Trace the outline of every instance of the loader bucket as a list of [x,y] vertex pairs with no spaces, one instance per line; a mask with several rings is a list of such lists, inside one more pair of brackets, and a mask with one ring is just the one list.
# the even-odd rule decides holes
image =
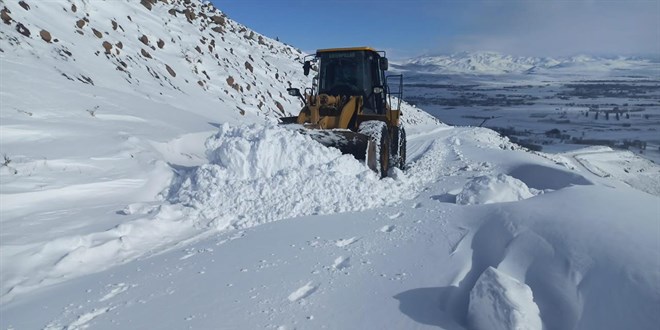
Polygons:
[[326,130],[304,129],[303,133],[320,143],[328,147],[333,147],[340,150],[344,154],[349,154],[358,160],[365,160],[369,141],[369,136],[348,130]]
[[323,129],[305,128],[301,125],[293,124],[283,124],[281,126],[293,129],[302,134],[310,137],[314,140],[328,147],[333,147],[340,150],[343,154],[347,154],[351,155],[358,160],[365,160],[369,138],[367,135],[362,134],[348,130],[340,129],[328,130],[330,129]]

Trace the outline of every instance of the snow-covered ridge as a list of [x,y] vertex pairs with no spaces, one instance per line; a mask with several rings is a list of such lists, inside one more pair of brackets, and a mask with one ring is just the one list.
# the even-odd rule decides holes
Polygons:
[[570,68],[582,70],[604,70],[625,69],[633,67],[653,65],[653,60],[635,57],[624,57],[610,58],[582,55],[570,57],[553,58],[549,57],[528,57],[507,55],[495,52],[463,52],[449,55],[429,56],[423,56],[410,59],[394,65],[397,69],[422,72],[441,73],[497,74],[514,73],[531,73],[541,70],[556,70],[564,68]]

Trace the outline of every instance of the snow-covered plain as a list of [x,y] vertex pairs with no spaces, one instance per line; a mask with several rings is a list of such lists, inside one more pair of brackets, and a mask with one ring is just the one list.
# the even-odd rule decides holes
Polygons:
[[[583,148],[587,145],[608,146],[616,150],[627,150],[655,162],[660,163],[660,58],[608,58],[585,56],[555,59],[551,58],[516,57],[490,52],[478,52],[442,56],[417,58],[393,65],[396,70],[406,76],[404,92],[407,100],[419,106],[448,124],[478,126],[491,128],[534,150],[557,152]],[[618,153],[622,161],[629,157],[623,152]]]
[[[402,113],[409,133],[408,168],[380,180],[359,161],[274,124],[274,117],[296,112],[301,104],[281,92],[291,85],[301,87],[308,83],[300,71],[300,54],[295,49],[259,35],[224,16],[223,25],[212,7],[195,0],[152,3],[151,9],[136,1],[67,1],[29,2],[29,11],[15,2],[7,2],[13,22],[1,25],[0,149],[5,158],[0,174],[0,329],[166,328],[381,329],[443,328],[457,329],[655,329],[660,322],[660,176],[658,166],[631,153],[624,157],[608,148],[594,147],[556,154],[527,151],[489,129],[445,126],[415,107],[405,105]],[[124,45],[119,54],[103,55],[102,38]],[[44,28],[60,41],[47,43],[37,34]],[[33,32],[29,38],[15,31],[19,22]],[[86,16],[89,22],[79,29],[75,23]],[[153,48],[138,39],[146,34]],[[153,40],[165,40],[162,50]],[[117,70],[120,61],[131,65]],[[74,55],[61,55],[64,47]],[[164,63],[177,73],[170,75]]]

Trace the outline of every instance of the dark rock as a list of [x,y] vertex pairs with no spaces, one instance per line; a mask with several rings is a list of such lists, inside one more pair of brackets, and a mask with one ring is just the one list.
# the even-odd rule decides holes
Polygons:
[[188,21],[192,23],[192,21],[196,19],[196,16],[194,12],[190,9],[186,9],[184,12],[184,14]]
[[166,68],[168,72],[172,77],[176,77],[176,74],[174,70],[168,65],[166,65]]
[[244,65],[245,65],[245,68],[251,72],[252,74],[254,69],[253,67],[247,60]]
[[226,21],[224,17],[217,15],[213,16],[212,15],[211,20],[216,24],[218,24],[224,26],[226,25]]
[[24,9],[26,10],[30,10],[30,6],[24,1],[19,1],[19,5]]
[[146,35],[142,35],[138,40],[142,42],[144,45],[148,45],[149,41],[147,36]]
[[30,37],[31,33],[22,23],[17,23],[16,28],[17,31],[21,34],[27,37]]
[[143,56],[147,58],[151,59],[152,57],[146,50],[142,49],[141,50],[142,57]]
[[102,45],[103,45],[106,54],[110,54],[111,50],[113,47],[111,43],[107,41],[104,41]]
[[282,114],[285,114],[285,111],[283,106],[280,102],[276,101],[275,102],[276,107],[280,110],[281,113],[282,111]]
[[41,30],[40,33],[41,38],[45,41],[49,43],[50,43],[52,38],[51,39],[51,34],[46,30]]
[[153,5],[151,1],[147,0],[141,0],[141,4],[146,8],[149,10],[151,10]]
[[0,17],[4,23],[10,25],[12,20],[11,16],[9,14],[9,10],[6,8],[5,8],[0,11]]

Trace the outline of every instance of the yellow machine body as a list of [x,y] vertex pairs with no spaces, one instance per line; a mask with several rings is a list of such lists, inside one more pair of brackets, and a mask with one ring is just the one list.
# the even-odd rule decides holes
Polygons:
[[[325,145],[338,148],[345,153],[351,154],[358,159],[368,159],[378,157],[378,161],[370,161],[381,168],[375,170],[384,176],[391,164],[402,168],[401,151],[405,160],[405,133],[400,122],[400,106],[392,107],[387,79],[384,74],[388,64],[383,52],[379,52],[369,47],[321,49],[316,52],[315,63],[321,63],[313,68],[311,61],[306,61],[303,67],[306,75],[313,69],[317,72],[314,88],[307,88],[303,96],[297,88],[288,89],[290,95],[299,96],[305,103],[298,116],[280,118],[284,124],[297,124],[303,127],[302,131]],[[366,127],[377,125],[385,133],[371,134],[375,129]],[[404,139],[403,152],[400,146],[400,138]],[[378,144],[378,148],[369,145]],[[370,147],[374,154],[370,156]],[[379,141],[374,141],[377,134]]]

